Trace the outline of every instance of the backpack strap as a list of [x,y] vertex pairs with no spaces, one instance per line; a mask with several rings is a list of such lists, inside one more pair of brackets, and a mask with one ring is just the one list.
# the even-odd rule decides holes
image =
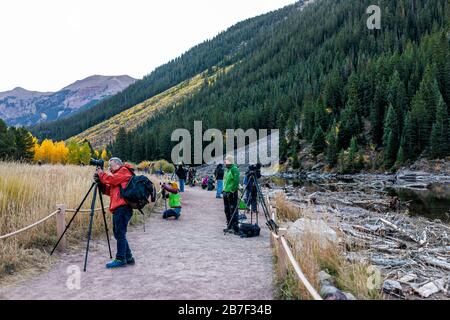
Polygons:
[[134,171],[134,169],[130,168],[125,166],[126,170],[127,168],[129,172],[134,176],[136,175]]
[[[125,166],[125,168],[133,175],[131,176],[136,176],[135,172],[134,174],[134,169],[132,169],[128,167]],[[123,198],[122,196],[123,192],[123,188],[121,183],[119,184],[120,194],[121,198]],[[128,182],[129,184],[129,181]],[[128,184],[127,185],[128,187]]]

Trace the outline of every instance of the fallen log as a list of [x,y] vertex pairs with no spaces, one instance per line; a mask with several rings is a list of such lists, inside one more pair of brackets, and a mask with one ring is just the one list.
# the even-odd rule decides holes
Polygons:
[[450,271],[450,263],[446,262],[436,258],[434,258],[427,256],[422,255],[422,256],[418,257],[427,264],[437,267],[445,269]]
[[426,240],[421,240],[417,239],[412,235],[402,228],[399,227],[389,221],[386,220],[382,218],[379,218],[379,222],[380,221],[393,229],[398,232],[404,235],[414,242],[415,242],[421,245],[425,244]]

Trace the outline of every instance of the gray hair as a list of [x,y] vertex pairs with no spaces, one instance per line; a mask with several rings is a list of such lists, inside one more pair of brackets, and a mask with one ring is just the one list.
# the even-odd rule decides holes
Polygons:
[[122,160],[120,158],[114,157],[110,159],[109,158],[109,162],[113,161],[119,165],[122,166],[123,164]]

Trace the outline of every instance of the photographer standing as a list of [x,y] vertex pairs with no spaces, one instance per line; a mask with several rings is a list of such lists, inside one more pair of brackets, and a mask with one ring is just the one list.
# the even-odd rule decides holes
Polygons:
[[218,164],[215,170],[214,175],[217,182],[217,185],[216,198],[221,199],[222,197],[223,187],[224,171],[223,166],[222,164]]
[[238,201],[238,196],[240,173],[238,167],[234,163],[234,156],[227,156],[225,160],[225,165],[227,169],[224,176],[224,189],[223,187],[224,206],[227,223],[227,228],[223,231],[232,233],[239,234],[238,217],[237,207]]
[[176,170],[175,173],[177,176],[179,180],[179,190],[180,192],[184,192],[185,180],[186,182],[187,174],[187,170],[182,166],[184,165],[180,164],[179,165]]
[[133,214],[133,210],[121,196],[120,185],[124,190],[126,187],[128,182],[134,174],[132,166],[125,164],[118,158],[111,158],[109,161],[109,172],[105,173],[102,169],[98,168],[94,178],[100,186],[102,193],[110,197],[110,204],[109,209],[113,215],[113,230],[114,236],[117,242],[117,250],[116,259],[106,265],[106,268],[111,269],[135,264],[126,236],[128,224]]

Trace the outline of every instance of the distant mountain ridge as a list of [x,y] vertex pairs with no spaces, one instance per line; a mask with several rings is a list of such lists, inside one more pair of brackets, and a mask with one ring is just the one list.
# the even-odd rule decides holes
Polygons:
[[0,116],[8,125],[19,126],[29,126],[44,122],[65,118],[77,112],[88,109],[101,101],[122,91],[135,82],[137,80],[127,75],[113,76],[94,75],[75,82],[56,92],[44,92],[30,91],[20,87],[17,87],[12,90],[4,92],[0,92]]

